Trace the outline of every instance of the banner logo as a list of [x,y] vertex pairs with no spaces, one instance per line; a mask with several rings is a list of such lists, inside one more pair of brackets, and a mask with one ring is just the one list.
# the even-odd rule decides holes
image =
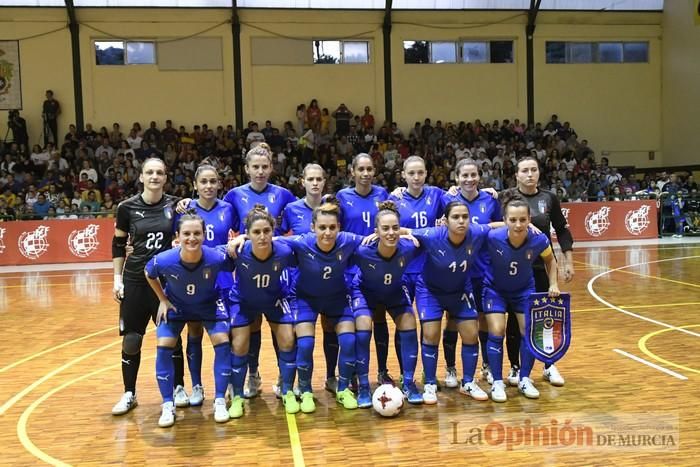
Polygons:
[[568,349],[571,341],[570,295],[564,292],[560,297],[550,298],[547,293],[533,293],[530,297],[530,305],[526,311],[526,341],[528,346],[535,358],[548,364],[552,364],[562,358]]
[[47,226],[41,225],[34,230],[35,231],[23,232],[18,239],[18,247],[21,254],[25,257],[32,260],[36,260],[48,250],[49,245],[47,238],[49,227]]
[[74,255],[81,258],[85,258],[89,256],[98,249],[99,243],[97,239],[97,232],[100,225],[90,224],[84,229],[78,230],[73,230],[68,237],[68,245],[71,252]]
[[628,211],[625,217],[625,227],[630,234],[639,235],[643,233],[650,225],[649,214],[650,209],[648,205],[643,205],[638,209]]
[[0,228],[0,254],[2,254],[6,248],[4,242],[4,237],[6,230],[5,228]]
[[603,206],[596,211],[589,211],[585,218],[585,227],[588,234],[594,237],[599,237],[610,228],[609,216],[611,208],[607,206]]

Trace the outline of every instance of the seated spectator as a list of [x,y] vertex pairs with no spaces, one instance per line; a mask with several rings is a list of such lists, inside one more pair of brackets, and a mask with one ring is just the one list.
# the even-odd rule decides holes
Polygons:
[[83,200],[80,206],[81,211],[85,212],[86,206],[88,212],[95,213],[100,211],[100,203],[97,198],[96,193],[93,189],[87,192],[87,199]]

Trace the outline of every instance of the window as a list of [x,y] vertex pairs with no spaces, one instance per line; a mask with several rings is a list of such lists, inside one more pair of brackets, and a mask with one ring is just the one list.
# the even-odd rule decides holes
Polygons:
[[155,42],[119,41],[95,41],[96,65],[103,65],[147,64],[156,64]]
[[513,40],[506,41],[438,41],[434,42],[428,41],[404,41],[404,64],[427,63],[513,63]]
[[574,42],[548,41],[545,46],[546,58],[546,63],[551,64],[611,63],[648,63],[648,42]]
[[454,42],[430,42],[430,63],[457,63],[457,54],[456,47]]
[[343,63],[358,64],[365,64],[369,63],[369,42],[365,41],[327,41],[317,40],[313,42],[313,50],[314,64],[339,64]]

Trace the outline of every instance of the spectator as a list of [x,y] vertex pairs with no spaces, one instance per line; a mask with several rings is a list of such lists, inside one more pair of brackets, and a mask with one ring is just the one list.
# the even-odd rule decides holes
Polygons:
[[353,116],[353,113],[348,109],[344,103],[341,103],[339,107],[332,113],[333,118],[335,118],[336,122],[336,136],[341,138],[347,136],[350,132],[350,123]]
[[310,128],[316,133],[320,132],[320,128],[321,112],[316,99],[312,99],[309,106],[306,110],[306,118],[309,129]]
[[369,106],[365,106],[364,110],[364,114],[362,116],[360,120],[362,130],[365,132],[369,131],[371,129],[374,133],[375,125],[375,121],[374,117],[371,113]]
[[43,103],[42,110],[42,116],[44,123],[44,143],[46,146],[49,142],[58,143],[58,126],[57,119],[61,112],[61,108],[59,102],[54,98],[54,94],[52,90],[47,90],[45,94],[46,99]]

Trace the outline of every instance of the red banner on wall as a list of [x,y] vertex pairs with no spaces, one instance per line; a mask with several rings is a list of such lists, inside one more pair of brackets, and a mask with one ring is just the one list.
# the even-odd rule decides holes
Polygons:
[[0,222],[0,266],[59,263],[88,262],[111,261],[111,244],[114,233],[114,219],[99,219],[59,220]]
[[635,201],[628,201],[570,203],[562,203],[562,210],[569,223],[569,228],[575,241],[618,240],[658,238],[657,208],[656,201],[651,200]]

